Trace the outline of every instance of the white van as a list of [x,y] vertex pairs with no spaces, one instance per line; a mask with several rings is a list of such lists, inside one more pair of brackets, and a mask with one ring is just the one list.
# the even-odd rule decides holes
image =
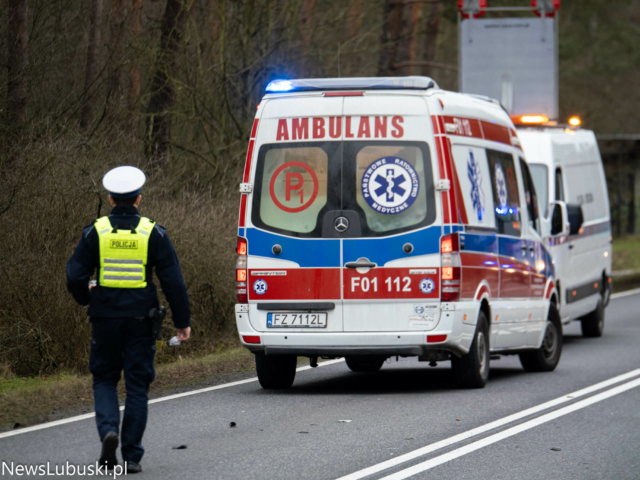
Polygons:
[[258,377],[263,388],[288,388],[293,384],[298,356],[309,357],[313,366],[319,358],[345,357],[349,369],[358,372],[378,371],[388,357],[416,357],[423,362],[451,361],[455,378],[463,387],[483,387],[487,381],[491,354],[519,354],[524,369],[548,372],[556,367],[562,350],[562,327],[556,306],[559,301],[550,252],[542,240],[535,189],[512,121],[496,101],[441,90],[427,77],[378,78],[283,80],[270,82],[253,124],[241,192],[238,244],[236,321],[242,343],[255,354]]
[[[518,134],[529,163],[530,169],[539,198],[544,222],[556,236],[547,240],[554,260],[560,302],[558,306],[563,323],[580,318],[584,337],[600,337],[603,332],[605,316],[604,308],[608,304],[611,288],[612,255],[609,201],[605,175],[594,132],[578,128],[560,127],[518,127]],[[554,212],[558,216],[562,210],[567,210],[571,229],[564,235],[557,235],[559,228],[553,229]]]

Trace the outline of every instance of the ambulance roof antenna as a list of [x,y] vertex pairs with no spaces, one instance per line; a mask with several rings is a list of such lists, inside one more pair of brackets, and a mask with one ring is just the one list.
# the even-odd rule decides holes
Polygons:
[[342,77],[341,76],[340,70],[341,56],[341,44],[342,43],[338,42],[338,54],[337,58],[338,68],[338,78]]

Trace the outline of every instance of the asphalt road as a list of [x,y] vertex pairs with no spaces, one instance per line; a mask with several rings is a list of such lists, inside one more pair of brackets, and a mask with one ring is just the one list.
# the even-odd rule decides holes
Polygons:
[[[640,479],[640,369],[640,294],[613,299],[606,313],[605,335],[598,339],[582,339],[577,322],[565,327],[565,345],[559,367],[552,373],[526,373],[515,356],[492,361],[490,383],[483,390],[460,390],[452,382],[448,361],[434,368],[410,358],[386,364],[378,374],[354,374],[341,362],[299,372],[292,390],[284,392],[263,391],[256,380],[151,404],[149,422],[144,441],[147,452],[142,462],[144,472],[136,478],[171,479],[366,479],[566,479]],[[100,445],[92,418],[10,436],[0,435],[0,462],[29,465],[89,464],[97,459]],[[173,449],[184,444],[187,449]]]

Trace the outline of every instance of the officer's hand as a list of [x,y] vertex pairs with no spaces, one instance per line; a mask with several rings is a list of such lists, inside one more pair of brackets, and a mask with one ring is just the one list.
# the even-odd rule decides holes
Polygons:
[[185,327],[187,328],[180,328],[176,329],[177,331],[177,336],[179,341],[185,341],[189,339],[190,335],[191,328],[189,327]]

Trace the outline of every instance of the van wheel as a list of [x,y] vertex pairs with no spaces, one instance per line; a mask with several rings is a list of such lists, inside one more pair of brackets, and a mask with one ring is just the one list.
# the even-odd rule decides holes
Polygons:
[[256,354],[255,357],[257,374],[259,382],[263,389],[287,389],[291,387],[295,378],[297,363],[297,356],[266,356],[262,354]]
[[534,351],[523,353],[519,355],[521,364],[526,371],[535,372],[544,372],[553,371],[559,363],[562,350],[562,327],[559,314],[554,304],[550,304],[549,313],[544,336],[541,347]]
[[345,356],[346,363],[349,369],[354,372],[376,372],[380,370],[382,366],[386,359],[385,357],[371,356]]
[[605,313],[603,299],[601,298],[598,302],[597,309],[581,318],[581,325],[582,335],[585,337],[600,337],[603,335],[605,319]]
[[455,380],[457,384],[464,388],[483,388],[488,380],[490,365],[490,353],[489,330],[487,321],[484,312],[480,311],[478,318],[475,335],[469,353],[461,357],[453,355],[451,361]]

